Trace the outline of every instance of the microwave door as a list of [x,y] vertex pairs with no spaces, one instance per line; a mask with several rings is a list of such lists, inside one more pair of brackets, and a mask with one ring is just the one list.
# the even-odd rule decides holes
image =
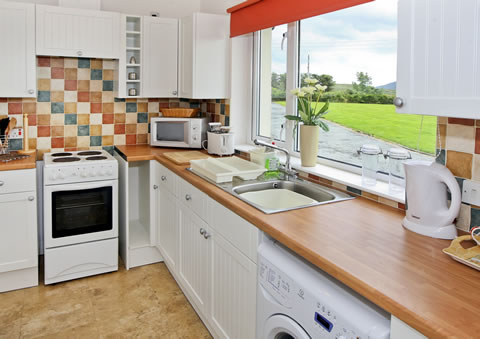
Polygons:
[[166,146],[177,147],[189,147],[188,121],[157,121],[156,124],[156,141],[161,144]]

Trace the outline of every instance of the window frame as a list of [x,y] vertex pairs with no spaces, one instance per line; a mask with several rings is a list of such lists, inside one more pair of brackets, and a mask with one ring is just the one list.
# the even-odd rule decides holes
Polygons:
[[[299,61],[300,53],[300,37],[301,25],[300,20],[292,23],[288,23],[287,38],[287,63],[286,86],[286,113],[290,115],[298,115],[297,108],[297,102],[291,92],[292,89],[299,87],[300,83],[300,65]],[[264,141],[269,141],[271,139],[258,135],[260,83],[260,78],[261,42],[260,31],[256,31],[253,37],[253,75],[252,98],[252,113],[251,144],[254,145],[253,140],[257,138]],[[300,158],[300,152],[296,151],[299,140],[299,131],[297,128],[295,139],[290,137],[294,132],[295,122],[286,120],[285,129],[285,142],[277,140],[275,140],[277,146],[286,148],[289,152],[291,156]],[[330,167],[361,175],[363,168],[359,165],[346,163],[339,160],[334,160],[317,155],[316,163]],[[376,179],[389,182],[388,173],[378,171]]]

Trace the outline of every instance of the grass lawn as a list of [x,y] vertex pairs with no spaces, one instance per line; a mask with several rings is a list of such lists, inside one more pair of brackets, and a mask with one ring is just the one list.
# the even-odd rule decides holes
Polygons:
[[[395,112],[395,106],[391,105],[369,104],[343,103],[330,103],[329,113],[324,117],[328,120],[352,129],[381,139],[399,144],[411,149],[417,148],[419,130],[422,116],[403,114],[399,114]],[[419,149],[425,153],[435,154],[437,118],[433,116],[424,116],[423,129]],[[278,104],[285,105],[285,101],[279,101]]]

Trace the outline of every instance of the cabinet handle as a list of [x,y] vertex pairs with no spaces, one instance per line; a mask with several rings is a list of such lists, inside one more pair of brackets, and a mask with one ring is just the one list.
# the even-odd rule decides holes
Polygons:
[[166,179],[166,176],[161,176],[161,180],[164,181],[166,181],[167,177]]
[[211,236],[209,233],[205,232],[203,235],[205,239],[209,239]]
[[83,52],[79,50],[78,52],[77,50],[77,55],[80,56],[84,55],[83,54]]
[[0,181],[0,187],[4,185],[4,182],[2,181]]
[[33,89],[29,89],[28,92],[28,94],[34,94],[35,91]]
[[175,95],[175,97],[178,93],[178,91],[174,90],[172,93],[172,95]]
[[199,228],[201,229],[199,231],[201,235],[204,235],[206,232],[207,231],[203,228]]
[[29,196],[28,199],[28,201],[34,201],[35,199],[35,197],[33,196]]
[[186,193],[185,198],[187,201],[188,201],[192,199],[191,195],[187,194]]
[[404,104],[403,98],[397,97],[396,97],[393,102],[396,107],[401,108]]
[[158,189],[158,185],[153,185],[153,189],[155,190]]

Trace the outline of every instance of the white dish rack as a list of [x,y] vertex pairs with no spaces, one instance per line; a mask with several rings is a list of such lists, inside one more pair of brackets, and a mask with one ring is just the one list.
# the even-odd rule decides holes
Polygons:
[[245,180],[251,180],[255,179],[266,171],[264,167],[259,165],[237,157],[229,157],[227,158],[212,158],[197,160],[191,160],[190,162],[192,171],[205,177],[217,183],[231,182],[235,176]]

